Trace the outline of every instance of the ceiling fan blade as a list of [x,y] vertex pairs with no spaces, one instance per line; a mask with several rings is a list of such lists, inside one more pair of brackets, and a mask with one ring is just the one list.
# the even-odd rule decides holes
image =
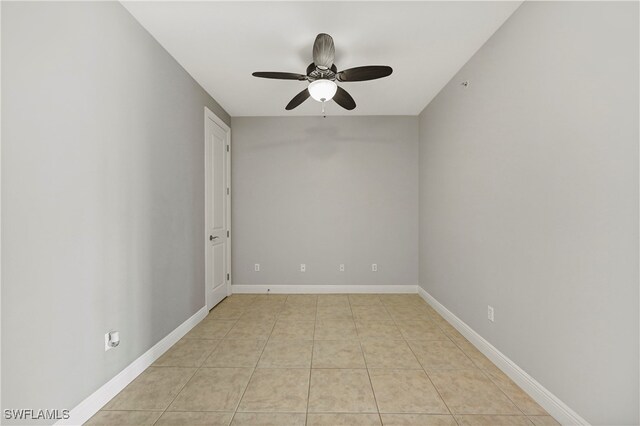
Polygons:
[[251,74],[255,77],[266,78],[270,79],[293,80],[297,80],[302,81],[307,80],[307,76],[301,74],[282,72],[255,72]]
[[301,104],[307,99],[311,96],[307,88],[306,87],[304,90],[299,93],[289,102],[285,108],[287,110],[291,110],[295,108]]
[[333,64],[335,53],[335,46],[332,37],[324,33],[319,33],[316,38],[313,47],[313,58],[314,64],[322,69],[330,69]]
[[367,81],[385,77],[390,75],[393,71],[391,67],[387,66],[364,66],[360,67],[356,67],[341,71],[336,76],[337,80],[343,82]]
[[336,103],[342,107],[348,110],[352,110],[357,106],[354,100],[348,92],[339,86],[338,85],[336,93],[333,98]]

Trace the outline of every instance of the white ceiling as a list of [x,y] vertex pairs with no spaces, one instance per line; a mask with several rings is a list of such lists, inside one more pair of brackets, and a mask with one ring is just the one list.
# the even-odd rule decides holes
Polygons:
[[367,82],[340,83],[355,99],[358,107],[349,113],[332,102],[327,103],[327,113],[331,115],[417,115],[482,45],[520,5],[520,1],[486,1],[453,2],[439,1],[411,2],[326,2],[214,2],[149,1],[122,3],[132,14],[185,69],[233,116],[319,115],[320,104],[310,99],[293,111],[284,111],[290,99],[305,87],[306,82],[259,79],[251,76],[252,71],[285,71],[305,74],[306,66],[312,62],[311,51],[316,34],[326,32],[334,38],[336,49],[335,63],[339,70],[364,65],[389,65],[395,70],[390,77]]

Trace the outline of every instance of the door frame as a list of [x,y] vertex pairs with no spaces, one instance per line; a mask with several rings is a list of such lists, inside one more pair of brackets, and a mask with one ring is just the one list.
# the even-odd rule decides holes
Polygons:
[[226,208],[226,224],[229,237],[227,237],[226,246],[226,272],[229,278],[226,281],[226,290],[227,296],[231,295],[231,240],[232,236],[230,232],[231,226],[231,128],[206,106],[204,108],[204,144],[205,154],[204,158],[205,204],[205,232],[203,236],[205,243],[205,281],[204,285],[205,293],[205,305],[208,310],[212,309],[211,303],[208,297],[208,284],[211,273],[209,262],[209,251],[211,248],[208,237],[210,225],[210,202],[211,184],[207,178],[210,174],[212,167],[209,160],[210,157],[209,146],[207,139],[207,120],[210,119],[224,130],[226,134],[226,144],[228,148],[226,158],[226,172],[227,186],[230,190],[226,196],[227,203]]

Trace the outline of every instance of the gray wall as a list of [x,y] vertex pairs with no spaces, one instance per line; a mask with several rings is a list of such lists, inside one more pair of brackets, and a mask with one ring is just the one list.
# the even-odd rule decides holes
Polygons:
[[[2,408],[72,408],[204,306],[204,163],[203,159],[204,105],[229,123],[229,117],[118,3],[2,3]],[[118,348],[105,353],[103,335],[111,329],[120,329],[122,342]]]
[[[638,3],[525,2],[420,115],[420,284],[428,292],[592,424],[638,424],[639,297],[638,290]],[[495,307],[495,324],[487,321],[487,304]],[[465,90],[459,82],[469,79],[471,86]]]
[[[415,285],[417,281],[418,171],[417,117],[379,117],[233,118],[232,153],[232,180],[233,284],[240,284]],[[299,272],[300,263],[306,263],[307,273]],[[254,272],[254,263],[261,263],[261,272]],[[371,263],[378,263],[378,272],[371,272]],[[339,263],[346,264],[346,272],[339,272]]]

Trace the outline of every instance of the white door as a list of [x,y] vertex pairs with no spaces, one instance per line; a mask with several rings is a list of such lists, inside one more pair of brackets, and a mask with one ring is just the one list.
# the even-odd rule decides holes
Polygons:
[[205,107],[205,173],[206,179],[205,186],[206,218],[205,222],[206,230],[205,238],[206,266],[206,303],[209,310],[230,294],[230,149],[230,128],[209,110]]

